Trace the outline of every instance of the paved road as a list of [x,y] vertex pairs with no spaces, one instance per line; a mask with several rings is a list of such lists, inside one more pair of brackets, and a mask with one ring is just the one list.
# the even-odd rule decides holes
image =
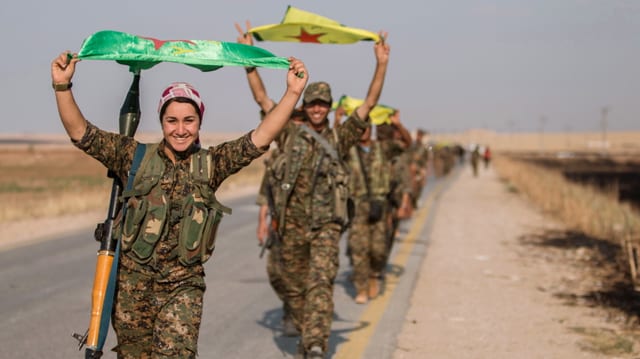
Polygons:
[[[80,358],[84,356],[71,336],[73,332],[84,332],[88,324],[91,289],[94,271],[97,244],[92,238],[93,224],[86,228],[60,238],[0,253],[0,358]],[[255,239],[255,222],[258,207],[253,204],[254,196],[245,196],[225,203],[233,208],[233,214],[224,219],[219,230],[217,248],[213,258],[206,266],[207,282],[199,347],[199,358],[289,358],[294,355],[297,339],[282,337],[280,328],[281,306],[268,283],[265,271],[265,259],[258,259],[259,248]],[[425,190],[422,209],[413,219],[402,223],[400,237],[395,246],[385,289],[381,296],[364,307],[353,303],[354,288],[348,280],[350,269],[343,250],[335,291],[336,308],[330,343],[329,354],[335,358],[391,358],[395,345],[396,336],[403,324],[417,269],[425,253],[430,214],[437,203],[437,195],[447,185],[443,180],[432,180]],[[111,332],[107,338],[106,351],[114,346],[115,335]],[[114,358],[114,354],[107,352],[105,358]],[[344,250],[345,239],[341,241]]]

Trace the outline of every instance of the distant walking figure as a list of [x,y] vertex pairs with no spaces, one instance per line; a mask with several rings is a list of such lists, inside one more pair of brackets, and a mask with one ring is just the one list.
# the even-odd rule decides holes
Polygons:
[[478,145],[476,145],[471,155],[471,163],[474,177],[478,177],[478,168],[480,157],[480,150]]
[[489,166],[491,159],[491,151],[489,146],[486,146],[483,155],[483,159],[485,168],[486,170]]

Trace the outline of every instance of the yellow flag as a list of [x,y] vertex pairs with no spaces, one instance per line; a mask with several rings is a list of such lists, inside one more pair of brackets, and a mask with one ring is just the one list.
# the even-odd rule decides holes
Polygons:
[[[390,116],[396,112],[396,109],[385,105],[379,104],[374,107],[370,112],[369,115],[372,124],[376,125],[387,124],[391,124]],[[359,106],[365,101],[361,99],[357,99],[344,95],[338,100],[340,101],[334,103],[332,107],[334,110],[341,106],[345,110],[345,114],[348,116]]]
[[379,35],[370,31],[345,26],[334,20],[289,6],[286,11],[284,18],[280,24],[274,24],[255,27],[248,30],[256,40],[261,41],[302,42],[309,43],[332,44],[348,44],[360,41],[380,41]]

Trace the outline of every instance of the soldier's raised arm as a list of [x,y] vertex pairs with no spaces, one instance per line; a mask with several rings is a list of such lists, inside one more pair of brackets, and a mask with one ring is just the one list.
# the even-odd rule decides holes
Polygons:
[[366,96],[362,105],[361,105],[355,110],[360,118],[363,119],[367,118],[369,113],[378,102],[383,87],[386,74],[389,57],[390,49],[389,45],[386,40],[387,36],[387,32],[379,32],[381,39],[374,46],[374,52],[376,59],[376,68]]
[[[254,99],[264,113],[268,113],[275,105],[274,101],[269,97],[263,82],[256,67],[245,67],[248,83]],[[251,34],[243,30],[241,26],[237,23],[234,24],[239,34],[237,38],[237,42],[242,44],[254,46]],[[247,31],[251,28],[250,22],[247,19],[246,23]]]
[[71,81],[75,71],[76,64],[79,60],[76,54],[72,54],[68,51],[63,52],[52,61],[51,68],[52,85],[55,91],[56,102],[60,118],[67,133],[71,139],[76,141],[80,140],[86,131],[87,123],[78,106],[73,96],[71,89],[72,85]]
[[306,85],[309,76],[303,62],[290,56],[289,60],[290,62],[289,70],[287,72],[287,87],[281,99],[274,108],[266,114],[263,120],[256,128],[251,135],[253,143],[259,148],[267,146],[271,143],[284,127],[290,118],[296,105],[302,94]]

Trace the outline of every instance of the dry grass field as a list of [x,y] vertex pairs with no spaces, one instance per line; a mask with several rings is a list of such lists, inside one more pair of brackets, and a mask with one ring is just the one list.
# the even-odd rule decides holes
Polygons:
[[108,203],[110,181],[106,176],[106,171],[102,165],[71,146],[34,146],[23,147],[0,148],[0,199],[5,205],[0,208],[0,223],[15,220],[77,213],[98,208]]
[[[4,138],[0,137],[0,200],[3,205],[0,209],[0,223],[17,220],[60,216],[102,209],[107,210],[112,181],[107,175],[106,169],[98,162],[71,145],[64,136],[38,136],[27,138]],[[263,160],[257,159],[250,165],[224,182],[219,191],[232,191],[236,188],[248,185],[258,185],[263,171]],[[215,144],[236,134],[214,136],[210,135],[203,138],[203,143]],[[149,142],[154,140],[152,136],[146,136],[142,141]]]
[[507,156],[500,156],[494,161],[495,167],[500,175],[513,189],[523,193],[527,199],[555,218],[559,218],[564,224],[573,229],[594,237],[618,240],[636,238],[640,239],[640,213],[628,203],[619,203],[618,194],[615,188],[600,189],[593,186],[582,185],[569,181],[561,172],[523,161],[515,160]]

